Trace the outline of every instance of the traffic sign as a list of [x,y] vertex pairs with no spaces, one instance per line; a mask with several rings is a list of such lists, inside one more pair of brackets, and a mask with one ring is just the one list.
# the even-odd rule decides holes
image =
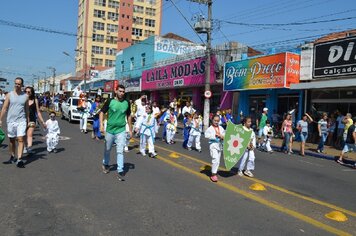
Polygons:
[[212,94],[212,92],[208,90],[209,91],[205,91],[204,94],[205,98],[211,98]]

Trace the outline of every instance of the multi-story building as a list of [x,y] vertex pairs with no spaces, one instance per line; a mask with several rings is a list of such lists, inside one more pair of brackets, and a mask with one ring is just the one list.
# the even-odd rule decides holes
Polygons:
[[152,35],[159,35],[161,30],[162,4],[162,0],[79,0],[77,36],[76,72],[81,72],[88,71],[90,67],[94,67],[99,70],[115,66],[115,62],[116,52],[121,50],[147,38]]

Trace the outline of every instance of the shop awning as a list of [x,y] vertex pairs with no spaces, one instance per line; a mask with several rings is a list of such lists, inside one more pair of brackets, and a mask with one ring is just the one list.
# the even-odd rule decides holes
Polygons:
[[291,84],[290,89],[313,89],[328,88],[332,88],[351,87],[356,87],[356,78],[354,79],[339,79],[331,80],[315,81],[307,82],[296,84]]

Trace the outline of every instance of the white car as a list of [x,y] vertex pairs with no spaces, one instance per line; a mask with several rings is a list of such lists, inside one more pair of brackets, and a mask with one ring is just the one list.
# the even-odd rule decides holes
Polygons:
[[[62,109],[62,119],[68,119],[69,122],[75,121],[79,121],[81,117],[81,113],[77,110],[80,97],[70,97],[66,100],[68,101],[63,102],[61,107]],[[92,117],[90,116],[88,119],[88,121],[92,121]]]

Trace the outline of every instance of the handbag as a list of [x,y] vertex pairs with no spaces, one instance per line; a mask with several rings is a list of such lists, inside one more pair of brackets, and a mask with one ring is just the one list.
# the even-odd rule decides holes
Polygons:
[[5,139],[5,135],[4,131],[0,128],[0,144],[2,144],[2,143]]

